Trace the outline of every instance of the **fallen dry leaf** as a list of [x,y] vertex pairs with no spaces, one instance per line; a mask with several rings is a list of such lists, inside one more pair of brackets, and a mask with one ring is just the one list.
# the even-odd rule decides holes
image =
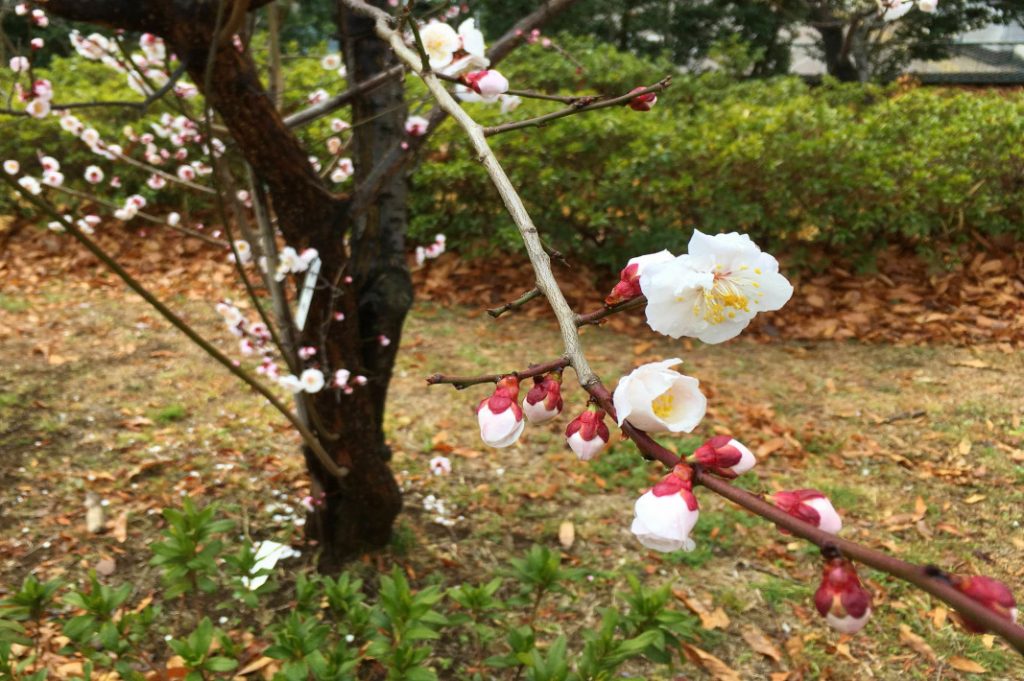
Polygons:
[[730,620],[727,615],[721,607],[716,607],[713,610],[698,599],[681,590],[673,590],[675,597],[684,603],[686,607],[699,616],[702,628],[710,630],[717,628],[725,629],[730,625]]
[[711,675],[717,681],[743,681],[738,673],[729,667],[724,661],[709,653],[690,644],[683,644],[684,652],[689,660],[693,663],[701,667]]
[[931,662],[936,662],[937,658],[934,651],[931,647],[924,639],[913,632],[908,625],[902,623],[899,627],[899,634],[900,640],[910,648],[927,659]]
[[127,511],[123,511],[113,522],[112,527],[112,533],[115,539],[120,543],[124,543],[127,538],[127,522],[128,516]]
[[950,666],[959,671],[974,673],[987,673],[987,669],[972,660],[957,656],[953,656],[947,660]]
[[778,648],[767,636],[762,630],[755,625],[751,624],[745,626],[741,633],[742,637],[753,650],[772,659],[776,662],[780,662],[782,658],[782,654]]

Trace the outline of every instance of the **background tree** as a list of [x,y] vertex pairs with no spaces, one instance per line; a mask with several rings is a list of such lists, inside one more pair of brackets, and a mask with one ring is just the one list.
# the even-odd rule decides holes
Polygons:
[[[370,23],[339,4],[332,9],[353,88],[287,120],[266,88],[248,39],[267,0],[236,1],[106,0],[84,4],[75,0],[52,0],[37,5],[63,19],[162,38],[204,97],[204,108],[228,134],[231,147],[256,177],[256,202],[266,193],[281,236],[291,248],[315,248],[321,261],[319,277],[301,330],[290,318],[286,306],[277,306],[282,354],[293,373],[301,372],[300,347],[318,348],[320,362],[363,379],[359,390],[299,394],[297,424],[306,430],[306,455],[318,504],[309,530],[324,546],[323,567],[329,570],[364,547],[385,545],[401,505],[401,494],[387,463],[390,457],[383,431],[385,399],[405,316],[412,302],[412,289],[405,261],[406,173],[426,135],[411,140],[406,131],[401,68],[373,32]],[[309,162],[310,155],[291,127],[324,115],[350,102],[353,107],[353,139],[356,185],[351,193],[335,194]],[[519,42],[518,34],[533,29],[571,4],[573,0],[547,0],[490,48],[489,57],[496,63]],[[229,169],[211,158],[221,194],[234,195]],[[439,113],[431,117],[432,129],[445,117]]]
[[[878,0],[761,0],[754,2],[736,2],[732,0],[703,0],[699,2],[646,2],[642,0],[595,0],[566,13],[551,28],[578,34],[591,35],[642,55],[665,57],[686,68],[705,68],[707,58],[722,57],[721,46],[736,42],[744,44],[753,58],[745,75],[760,77],[784,73],[789,70],[791,49],[795,41],[811,37],[831,76],[845,81],[886,80],[895,77],[912,59],[937,59],[950,55],[952,36],[993,23],[1020,21],[1024,15],[1024,6],[1003,0],[941,0],[935,13],[911,11],[897,23],[883,20]],[[524,0],[502,2],[479,0],[478,5],[485,26],[492,30],[502,30],[515,20],[516,13],[529,3]]]

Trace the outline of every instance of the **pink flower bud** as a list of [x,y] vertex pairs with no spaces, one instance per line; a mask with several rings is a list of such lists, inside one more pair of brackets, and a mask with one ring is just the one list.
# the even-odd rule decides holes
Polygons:
[[712,437],[698,448],[693,454],[695,461],[717,475],[728,478],[733,478],[753,468],[757,462],[755,456],[748,448],[738,441],[727,435]]
[[[1007,585],[999,580],[983,576],[969,576],[949,575],[950,582],[955,588],[993,612],[1000,617],[1017,623],[1017,611],[1015,598]],[[983,633],[988,630],[979,623],[970,620],[961,614],[957,613],[960,621],[966,630],[975,633]]]
[[[657,100],[657,94],[650,92],[645,94],[635,97],[628,102],[628,106],[632,109],[636,111],[646,112],[651,110]],[[647,88],[643,87],[637,87],[630,91],[630,93],[641,92]]]
[[620,280],[605,299],[606,305],[614,305],[637,297],[642,294],[640,279],[642,271],[649,265],[673,260],[674,256],[666,249],[661,252],[635,257],[629,260],[626,267],[620,271]]
[[692,551],[696,545],[689,536],[699,517],[698,503],[692,492],[692,469],[685,465],[678,465],[650,490],[640,497],[635,504],[635,517],[630,529],[645,547],[662,552],[670,552],[679,550]]
[[815,606],[831,627],[842,633],[851,634],[858,632],[866,624],[871,612],[871,595],[862,585],[853,564],[849,560],[839,557],[827,559],[824,567],[822,581],[814,597]]
[[538,376],[534,378],[535,385],[529,390],[522,403],[522,408],[526,418],[531,424],[541,424],[556,418],[563,408],[563,402],[560,390],[561,377],[560,372],[553,372],[545,376]]
[[570,422],[565,431],[569,446],[581,461],[590,461],[606,447],[610,439],[609,430],[604,422],[605,412],[597,407],[591,407]]
[[775,505],[787,513],[828,533],[837,534],[842,527],[842,520],[827,497],[821,492],[811,489],[776,492],[773,496],[773,501]]
[[484,98],[490,100],[494,100],[500,95],[505,93],[509,88],[509,81],[501,74],[495,70],[482,70],[464,74],[463,79],[467,85]]
[[481,437],[487,445],[497,448],[507,447],[515,443],[525,428],[522,410],[517,403],[519,389],[518,380],[512,375],[498,381],[494,394],[480,402],[477,413]]

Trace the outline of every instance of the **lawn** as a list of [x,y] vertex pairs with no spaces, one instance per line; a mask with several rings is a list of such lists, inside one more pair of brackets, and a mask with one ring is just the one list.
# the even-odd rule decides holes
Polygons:
[[[841,637],[826,627],[810,601],[820,570],[816,551],[701,489],[695,552],[665,555],[644,550],[629,533],[633,500],[659,473],[622,440],[590,464],[579,463],[565,445],[562,430],[585,399],[566,374],[566,414],[551,425],[528,428],[517,445],[500,451],[484,448],[476,433],[474,408],[487,389],[427,388],[423,378],[437,371],[461,374],[512,370],[559,354],[557,331],[549,321],[510,316],[494,321],[478,310],[420,302],[409,320],[391,394],[387,427],[406,504],[390,549],[355,562],[351,570],[371,582],[376,571],[400,564],[414,585],[482,582],[537,543],[558,552],[573,575],[564,592],[541,602],[535,616],[543,645],[565,633],[571,644],[600,621],[599,609],[620,604],[628,574],[652,585],[671,584],[675,608],[688,617],[692,658],[713,655],[745,679],[1018,679],[1024,677],[1024,661],[994,637],[963,634],[941,604],[883,574],[863,569],[876,603],[873,619],[857,637]],[[302,555],[278,565],[282,582],[315,568],[315,551],[303,538],[299,500],[309,492],[295,438],[285,421],[117,284],[92,272],[25,286],[23,279],[0,286],[0,563],[0,598],[30,573],[83,583],[93,568],[112,584],[132,583],[139,601],[160,584],[147,548],[165,525],[159,512],[188,496],[201,505],[217,500],[246,535],[290,542]],[[706,346],[587,328],[583,337],[595,369],[610,383],[637,364],[677,356],[709,397],[709,413],[695,434],[662,442],[683,453],[714,433],[732,433],[756,451],[761,463],[742,485],[755,491],[814,486],[828,493],[845,518],[844,536],[911,560],[1003,579],[1020,594],[1024,546],[1020,510],[1024,504],[1024,357],[988,347],[918,346],[777,340]],[[173,301],[193,323],[232,347],[209,302],[183,295]],[[630,668],[643,678],[730,678],[706,658],[672,674],[653,667]],[[435,649],[443,678],[457,678],[468,663],[461,642],[442,638]],[[101,497],[108,530],[94,535],[85,531],[86,494]],[[439,453],[452,458],[452,475],[433,477],[426,462]],[[188,274],[166,273],[161,285],[172,291]],[[225,630],[241,624],[229,614]],[[287,596],[273,606],[288,609]]]

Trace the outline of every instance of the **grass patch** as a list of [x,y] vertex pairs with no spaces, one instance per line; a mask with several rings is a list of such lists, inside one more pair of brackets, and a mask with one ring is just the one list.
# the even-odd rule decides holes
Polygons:
[[188,411],[184,405],[175,403],[149,412],[148,415],[154,422],[161,424],[166,424],[178,422],[184,420],[188,415]]

